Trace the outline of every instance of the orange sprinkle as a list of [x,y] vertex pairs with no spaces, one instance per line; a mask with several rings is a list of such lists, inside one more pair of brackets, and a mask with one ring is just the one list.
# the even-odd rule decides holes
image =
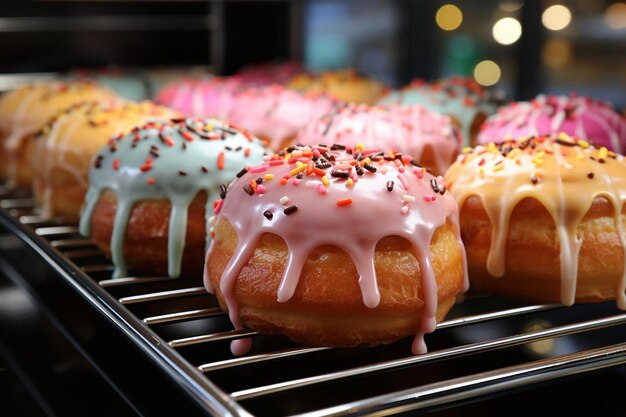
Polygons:
[[155,184],[155,182],[156,182],[154,178],[151,177],[147,179],[147,183],[151,185]]
[[224,161],[225,155],[223,151],[219,153],[217,160],[217,166],[219,170],[223,170],[224,168]]
[[186,141],[190,142],[194,141],[194,137],[188,132],[183,130],[180,130],[180,132],[182,136]]
[[254,192],[256,192],[257,186],[257,184],[255,180],[253,178],[249,183]]
[[287,184],[288,179],[287,181],[287,179],[283,177],[283,178],[280,179],[280,184],[283,185]]
[[342,206],[346,206],[351,204],[352,203],[352,199],[351,198],[347,198],[345,199],[337,200],[336,205],[340,207]]
[[320,169],[316,167],[313,167],[313,173],[314,173],[318,176],[322,177],[326,175],[326,173],[325,171]]
[[250,148],[246,148],[244,151],[244,155],[245,157],[249,157],[251,152],[251,149]]
[[113,168],[114,170],[118,170],[119,168],[119,159],[115,159],[113,162]]
[[172,147],[175,145],[174,141],[169,137],[164,137],[163,140],[166,144],[167,146]]

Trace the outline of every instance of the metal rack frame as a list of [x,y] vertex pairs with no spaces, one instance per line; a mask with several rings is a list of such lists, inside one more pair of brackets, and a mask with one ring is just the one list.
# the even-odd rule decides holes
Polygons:
[[[169,377],[208,414],[224,416],[255,416],[244,403],[268,399],[277,394],[287,394],[332,383],[346,383],[359,377],[386,374],[493,351],[528,345],[537,342],[626,325],[626,314],[620,312],[565,324],[440,348],[419,356],[406,355],[382,361],[375,355],[365,364],[323,372],[235,390],[226,389],[211,379],[211,372],[232,372],[256,365],[272,363],[287,359],[307,362],[317,354],[341,355],[345,350],[317,347],[292,346],[253,353],[242,357],[205,358],[200,362],[189,359],[180,349],[197,346],[211,346],[216,343],[249,337],[266,338],[252,331],[229,329],[174,338],[163,338],[156,329],[161,325],[176,326],[197,321],[213,322],[226,319],[212,296],[206,293],[203,286],[190,279],[176,281],[176,289],[166,287],[174,281],[166,277],[133,276],[117,279],[97,279],[97,275],[111,271],[113,267],[107,261],[93,262],[93,258],[102,258],[101,253],[90,241],[79,236],[75,225],[68,225],[38,217],[31,197],[19,197],[7,190],[0,189],[0,221],[31,247],[101,314],[120,330],[162,371]],[[594,348],[560,354],[470,374],[446,378],[407,388],[338,403],[313,410],[298,410],[286,414],[294,416],[392,415],[452,405],[458,402],[491,394],[502,394],[513,389],[626,364],[626,337],[616,343]],[[492,311],[470,310],[438,324],[434,337],[440,332],[563,310],[561,305],[512,305]],[[142,316],[132,312],[129,308],[170,300],[179,301],[191,297],[206,297],[206,307],[159,312]],[[494,297],[471,293],[465,303],[483,304]],[[133,288],[129,295],[115,296],[111,292]],[[613,305],[605,307],[612,313]]]

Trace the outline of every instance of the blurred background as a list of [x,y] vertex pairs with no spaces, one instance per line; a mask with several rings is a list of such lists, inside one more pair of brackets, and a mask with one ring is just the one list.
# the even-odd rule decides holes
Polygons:
[[97,72],[104,78],[119,78],[122,73],[127,83],[137,82],[150,91],[182,73],[207,71],[220,74],[230,74],[249,63],[296,59],[312,70],[348,67],[379,77],[397,88],[415,77],[430,79],[452,75],[472,76],[483,85],[497,85],[514,99],[527,99],[539,93],[563,93],[576,92],[611,101],[619,108],[626,108],[626,2],[611,0],[456,0],[452,1],[410,0],[210,1],[22,1],[2,2],[0,9],[0,90],[20,81],[20,75],[46,77],[52,73],[72,71]]

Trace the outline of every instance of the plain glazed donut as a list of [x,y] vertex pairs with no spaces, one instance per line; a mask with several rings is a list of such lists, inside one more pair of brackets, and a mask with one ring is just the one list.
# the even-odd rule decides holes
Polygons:
[[626,308],[625,290],[626,284],[626,210],[626,162],[623,157],[603,147],[598,149],[583,141],[561,134],[558,138],[542,137],[479,146],[458,157],[446,175],[446,185],[461,207],[461,231],[468,255],[468,265],[472,289],[537,302],[569,304],[616,299],[620,308]]
[[461,150],[462,143],[461,136],[449,117],[432,112],[419,105],[405,107],[395,106],[372,106],[350,103],[337,105],[333,111],[306,126],[297,138],[298,143],[312,145],[322,143],[339,143],[353,148],[359,144],[368,148],[375,147],[392,150],[403,155],[411,156],[416,163],[431,169],[435,175],[443,174],[454,161]]
[[61,82],[56,81],[38,84],[29,84],[3,94],[0,100],[0,180],[7,180],[9,185],[30,188],[33,177],[31,162],[34,138],[54,117],[77,103],[107,101],[116,99],[115,93],[88,81]]
[[375,104],[389,89],[385,84],[375,78],[360,74],[352,69],[341,69],[343,70],[326,71],[318,74],[304,73],[294,76],[287,85],[287,87],[300,91],[320,93],[328,95],[340,101],[368,104]]
[[618,153],[626,153],[626,119],[615,110],[610,103],[572,94],[568,96],[552,96],[540,95],[529,102],[515,102],[503,107],[495,114],[488,118],[482,127],[478,137],[479,143],[498,142],[508,139],[516,139],[533,136],[556,135],[562,132],[593,143],[599,147],[603,146]]
[[[250,168],[229,186],[226,196],[215,208],[216,217],[212,219],[214,239],[207,255],[205,285],[216,297],[238,330],[244,327],[270,334],[282,334],[302,343],[337,347],[368,346],[389,343],[410,335],[416,335],[413,349],[416,354],[426,352],[423,335],[433,331],[454,303],[457,294],[465,289],[465,254],[458,232],[456,203],[445,189],[441,177],[434,177],[424,169],[411,165],[408,158],[397,157],[374,150],[355,149],[356,155],[345,151],[342,145],[329,146],[294,146]],[[235,354],[243,354],[251,342],[243,340],[234,342],[232,349]]]
[[34,175],[32,187],[36,203],[41,209],[41,216],[48,218],[57,218],[77,223],[88,186],[89,167],[93,156],[106,144],[127,133],[137,125],[153,119],[160,119],[178,116],[176,112],[148,101],[138,103],[122,100],[114,100],[100,103],[85,103],[70,107],[53,119],[49,125],[45,126],[35,140],[32,161],[32,168]]
[[230,182],[245,166],[261,163],[266,150],[259,141],[248,133],[216,119],[174,119],[150,122],[135,128],[128,134],[119,136],[99,151],[93,160],[89,175],[89,189],[85,198],[85,207],[80,219],[80,233],[90,238],[112,258],[115,268],[113,277],[125,277],[129,267],[157,273],[166,273],[171,277],[201,273],[208,238],[206,217],[225,190],[221,185]]

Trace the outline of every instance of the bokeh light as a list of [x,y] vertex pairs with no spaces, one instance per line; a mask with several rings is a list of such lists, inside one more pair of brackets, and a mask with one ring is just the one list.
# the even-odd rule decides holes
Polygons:
[[484,86],[491,86],[495,84],[500,80],[501,74],[501,70],[497,63],[493,61],[489,60],[483,60],[476,65],[474,69],[474,77],[476,81],[480,84]]
[[562,5],[552,5],[544,10],[542,17],[542,22],[545,27],[550,30],[557,31],[561,30],[568,26],[571,21],[572,16],[570,10],[566,6]]
[[622,29],[626,29],[626,3],[615,3],[608,7],[605,13],[605,19],[606,23],[610,28],[618,30]]
[[558,69],[563,67],[572,61],[572,48],[570,43],[564,40],[558,39],[549,39],[544,46],[542,50],[542,58],[545,65],[551,68]]
[[448,31],[452,31],[458,28],[461,24],[463,19],[463,15],[461,10],[456,6],[452,4],[446,4],[439,8],[436,14],[435,19],[438,26],[443,30]]
[[506,17],[497,21],[494,25],[492,29],[492,34],[495,40],[499,43],[505,45],[509,45],[515,43],[520,37],[522,33],[522,27],[520,23],[517,19],[510,17]]

